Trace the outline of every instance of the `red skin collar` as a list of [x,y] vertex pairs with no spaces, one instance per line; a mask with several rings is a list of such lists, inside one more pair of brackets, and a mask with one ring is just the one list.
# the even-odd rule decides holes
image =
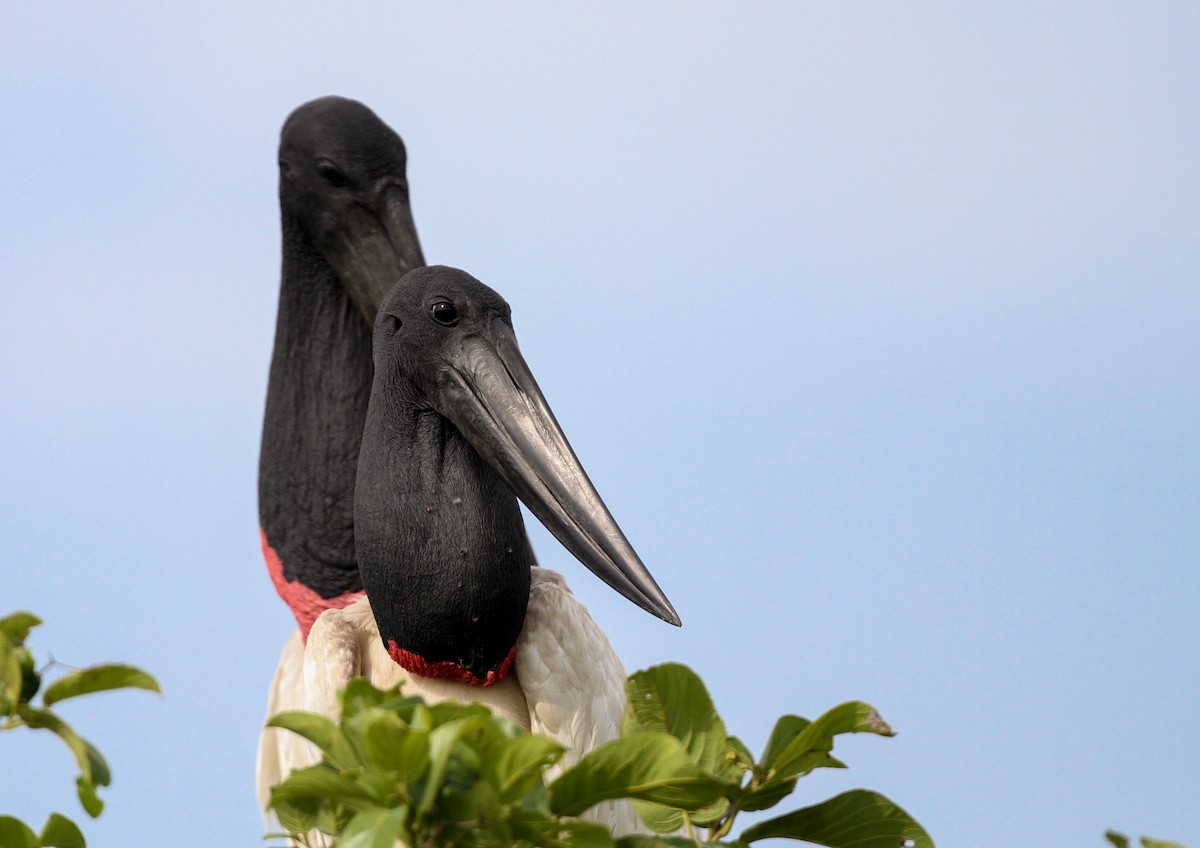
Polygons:
[[482,687],[492,686],[505,678],[510,670],[515,657],[516,645],[512,647],[505,658],[496,669],[481,677],[451,661],[444,661],[431,662],[416,654],[399,647],[395,640],[389,640],[388,653],[395,662],[411,673],[427,678],[446,679]]
[[[289,581],[284,577],[282,563],[277,553],[268,543],[265,532],[260,528],[261,545],[269,573],[277,592],[294,614],[305,642],[316,619],[327,609],[342,609],[363,596],[364,591],[348,592],[330,599],[324,598],[298,581]],[[451,661],[430,662],[416,654],[400,648],[394,640],[389,640],[388,653],[394,661],[409,672],[427,678],[446,679],[483,687],[494,685],[504,679],[511,669],[516,649],[515,644],[498,667],[481,677]]]
[[349,592],[327,599],[298,581],[288,581],[284,576],[282,563],[276,551],[269,545],[265,532],[260,528],[261,545],[268,570],[277,592],[294,614],[305,642],[317,617],[327,609],[342,609],[364,595],[363,591]]

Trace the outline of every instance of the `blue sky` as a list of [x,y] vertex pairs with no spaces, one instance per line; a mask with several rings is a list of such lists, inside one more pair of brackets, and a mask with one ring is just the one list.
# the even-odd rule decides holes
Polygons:
[[[6,4],[0,12],[0,254],[5,308],[0,309],[0,611],[29,607],[48,619],[33,645],[67,663],[127,660],[158,674],[167,695],[120,694],[64,705],[64,713],[109,756],[116,776],[104,817],[86,827],[92,845],[259,845],[252,762],[268,683],[292,618],[273,592],[258,551],[254,475],[280,271],[274,154],[280,123],[299,102],[332,92],[363,100],[406,139],[415,216],[427,259],[467,269],[508,298],[523,351],[595,484],[685,621],[677,632],[607,590],[538,527],[533,541],[543,563],[564,570],[631,669],[677,659],[701,671],[731,729],[759,749],[780,712],[812,715],[849,698],[871,700],[901,735],[838,743],[850,771],[812,776],[801,802],[860,785],[883,790],[925,824],[942,846],[1100,845],[1107,826],[1200,845],[1200,732],[1200,314],[1200,15],[1191,4],[455,4]],[[39,821],[53,808],[78,817],[68,756],[50,738],[3,737],[0,810]]]

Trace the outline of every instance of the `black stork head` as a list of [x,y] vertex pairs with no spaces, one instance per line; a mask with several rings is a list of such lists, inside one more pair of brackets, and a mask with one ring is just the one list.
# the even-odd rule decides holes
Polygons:
[[617,591],[650,613],[678,626],[678,616],[606,508],[569,445],[518,348],[507,302],[466,272],[438,265],[410,271],[384,300],[376,321],[374,348],[376,372],[360,456],[355,505],[358,563],[385,644],[400,664],[425,675],[436,665],[448,676],[484,684],[503,676],[524,620],[529,590],[529,562],[517,542],[524,537],[517,497],[586,566]]
[[332,267],[345,290],[370,325],[386,292],[404,273],[424,264],[409,203],[405,147],[400,137],[363,104],[341,97],[324,97],[301,105],[289,116],[282,129],[279,156],[280,179],[279,190],[284,229],[294,228],[294,236]]
[[358,452],[372,382],[371,325],[386,292],[408,271],[424,263],[409,204],[405,147],[399,136],[362,103],[339,97],[325,97],[301,105],[288,117],[282,129],[278,155],[283,264],[278,316],[267,398],[259,473],[260,519],[266,557],[277,589],[288,603],[305,633],[322,608],[341,605],[362,588],[354,551],[353,492]]

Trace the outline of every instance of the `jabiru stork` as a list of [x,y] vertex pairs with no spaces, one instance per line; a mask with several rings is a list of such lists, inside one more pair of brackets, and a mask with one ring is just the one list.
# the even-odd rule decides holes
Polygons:
[[[279,194],[282,236],[282,271],[276,332],[267,393],[259,471],[259,506],[262,549],[274,585],[299,624],[286,643],[269,693],[267,714],[304,707],[303,646],[313,622],[324,609],[343,607],[363,594],[354,543],[353,494],[360,443],[372,383],[371,327],[385,292],[409,270],[425,264],[409,204],[405,148],[401,138],[362,103],[339,97],[325,97],[300,105],[284,122],[279,145]],[[256,778],[260,805],[265,811],[270,788],[296,767],[311,764],[313,755],[304,742],[291,734],[270,728],[261,733]]]
[[[569,749],[563,767],[591,748],[617,737],[626,703],[624,669],[606,637],[556,572],[536,567],[528,550],[518,497],[573,555],[616,591],[661,619],[679,626],[679,617],[608,511],[567,441],[518,348],[508,304],[497,293],[461,270],[429,265],[410,272],[386,295],[375,322],[374,351],[375,376],[361,444],[354,501],[356,551],[366,596],[347,607],[323,612],[310,632],[304,663],[308,709],[337,718],[336,690],[357,674],[384,688],[405,680],[404,692],[428,698],[481,702],[532,730],[551,736]],[[584,817],[609,825],[619,836],[641,829],[629,802],[602,804]]]

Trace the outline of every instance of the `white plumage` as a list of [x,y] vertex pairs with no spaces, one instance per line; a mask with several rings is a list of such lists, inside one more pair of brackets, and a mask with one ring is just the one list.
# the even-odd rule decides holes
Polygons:
[[[313,764],[317,759],[314,747],[304,739],[285,730],[264,726],[260,734],[256,767],[256,783],[258,803],[270,828],[269,804],[271,788],[279,783],[293,770]],[[299,629],[293,631],[284,646],[268,695],[267,720],[279,713],[305,709],[305,703],[303,679],[305,646]]]
[[[301,645],[298,631],[287,644],[271,692],[269,714],[290,709],[303,709],[338,719],[337,693],[352,677],[363,676],[382,689],[403,681],[405,694],[419,694],[431,703],[443,700],[481,703],[532,731],[548,736],[568,749],[549,777],[574,764],[582,754],[619,736],[625,705],[625,670],[608,640],[558,572],[534,566],[529,604],[512,671],[501,683],[488,687],[412,675],[392,660],[383,646],[366,596],[346,608],[324,612],[311,629],[306,647]],[[259,751],[259,799],[265,805],[271,787],[293,769],[319,762],[319,754],[313,745],[288,731],[265,729]],[[607,826],[618,836],[645,831],[629,801],[601,803],[581,817]]]

